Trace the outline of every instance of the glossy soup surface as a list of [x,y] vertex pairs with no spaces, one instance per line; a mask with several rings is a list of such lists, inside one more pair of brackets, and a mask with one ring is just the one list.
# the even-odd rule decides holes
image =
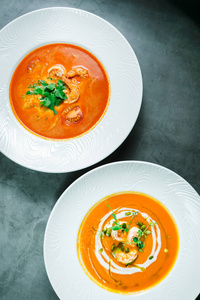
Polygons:
[[[87,275],[97,284],[108,291],[126,294],[137,293],[148,289],[154,286],[167,276],[174,264],[178,255],[179,243],[178,231],[175,223],[171,215],[168,211],[160,202],[145,194],[133,192],[123,192],[106,197],[96,204],[86,215],[80,227],[77,242],[77,248],[79,260]],[[119,228],[119,224],[124,227]]]
[[[65,139],[79,136],[87,132],[95,126],[101,119],[105,113],[109,102],[109,82],[104,68],[97,58],[85,49],[74,45],[66,44],[51,44],[36,49],[28,54],[18,65],[12,77],[10,85],[10,100],[13,111],[19,122],[27,129],[33,133],[42,137],[57,139]],[[70,84],[66,88],[66,93],[68,100],[64,101],[59,105],[54,107],[56,114],[49,108],[41,105],[41,95],[27,95],[30,85],[38,84],[38,80],[44,80],[47,84],[56,83],[63,78],[51,73],[49,76],[49,69],[56,65],[60,65],[65,68],[66,72],[79,68],[86,70],[88,76],[81,76],[77,74],[67,79]],[[78,99],[72,103],[68,102],[70,93],[74,93],[78,90]],[[74,88],[74,80],[76,84],[76,91]],[[73,115],[78,112],[78,117]]]

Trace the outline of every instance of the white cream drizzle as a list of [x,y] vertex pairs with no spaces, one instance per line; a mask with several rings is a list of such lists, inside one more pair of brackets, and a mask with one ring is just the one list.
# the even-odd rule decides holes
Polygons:
[[[108,218],[112,215],[112,212],[109,212],[101,219],[98,228],[95,238],[95,254],[99,262],[105,269],[109,270],[109,260],[111,265],[111,272],[113,273],[125,275],[128,274],[133,274],[138,272],[142,272],[140,269],[133,266],[128,268],[121,267],[114,263],[113,259],[110,261],[110,258],[106,253],[104,250],[101,254],[99,251],[103,247],[101,242],[100,233],[102,230],[103,225]],[[119,209],[115,209],[114,212],[118,211],[118,213],[116,213],[117,218],[119,221],[123,218],[130,217],[125,215],[126,212],[139,212],[146,220],[149,224],[154,222],[154,226],[151,226],[151,232],[153,240],[152,250],[150,255],[148,257],[153,256],[152,260],[147,259],[143,264],[138,264],[136,265],[140,267],[145,269],[148,267],[154,262],[156,261],[161,248],[161,236],[159,227],[151,217],[147,214],[131,208],[123,208]],[[114,219],[109,220],[111,221],[105,224],[104,229],[111,227],[113,223]]]

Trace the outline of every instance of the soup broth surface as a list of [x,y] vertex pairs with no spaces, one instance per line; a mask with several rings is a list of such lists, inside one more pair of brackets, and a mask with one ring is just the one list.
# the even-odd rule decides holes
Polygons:
[[108,291],[125,294],[137,293],[148,289],[154,286],[164,279],[171,270],[174,265],[178,255],[179,243],[178,229],[172,216],[168,210],[159,201],[148,195],[136,192],[122,192],[105,197],[92,207],[83,220],[79,230],[77,242],[77,248],[79,260],[86,274],[97,284]]
[[88,51],[78,46],[67,44],[49,44],[36,49],[29,53],[18,65],[12,77],[10,85],[10,101],[12,109],[19,122],[27,129],[35,134],[45,138],[58,139],[65,139],[77,137],[89,131],[101,120],[105,113],[108,106],[110,89],[108,77],[103,66],[95,56]]

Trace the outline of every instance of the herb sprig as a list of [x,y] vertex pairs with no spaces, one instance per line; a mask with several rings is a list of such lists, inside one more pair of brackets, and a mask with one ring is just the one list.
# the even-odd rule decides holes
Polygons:
[[140,252],[144,251],[142,249],[144,248],[145,244],[145,243],[140,240],[143,234],[143,231],[140,229],[138,229],[138,237],[134,237],[133,240],[133,241],[137,246],[138,247]]
[[147,229],[151,226],[153,226],[158,223],[154,222],[150,222],[148,226],[147,227],[141,222],[137,222],[137,224],[140,228],[138,230],[138,237],[134,237],[133,240],[133,241],[137,246],[138,247],[140,252],[143,252],[143,248],[145,247],[145,243],[142,241],[141,240],[141,239],[143,236],[145,240],[147,238],[145,237],[149,234],[151,234],[151,231]]
[[137,212],[133,212],[129,214],[132,214],[132,217],[127,227],[126,224],[127,223],[120,224],[120,223],[115,214],[113,210],[107,202],[106,205],[112,212],[112,215],[115,221],[114,222],[115,225],[110,228],[111,229],[115,231],[118,230],[125,230],[127,233],[129,230],[129,228],[132,221],[135,215],[137,215]]
[[137,215],[137,212],[132,212],[132,217],[126,229],[126,232],[130,231],[129,230],[130,225],[135,215]]
[[122,226],[116,216],[113,210],[107,202],[106,205],[112,212],[112,217],[113,217],[115,221],[114,222],[115,225],[111,227],[110,228],[115,231],[123,228],[122,227]]
[[57,114],[57,111],[55,110],[55,106],[59,106],[63,101],[67,99],[67,97],[63,91],[67,88],[65,84],[62,80],[58,80],[57,83],[52,83],[48,84],[46,81],[42,80],[38,80],[38,84],[35,83],[31,85],[28,86],[29,90],[25,93],[28,95],[41,95],[40,104],[40,106],[44,106],[49,108],[50,109],[55,113],[53,114]]

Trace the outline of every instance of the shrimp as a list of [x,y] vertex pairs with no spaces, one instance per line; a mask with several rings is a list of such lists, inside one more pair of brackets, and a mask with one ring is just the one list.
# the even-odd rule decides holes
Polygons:
[[112,230],[111,235],[114,240],[121,241],[121,242],[126,241],[126,232],[124,230],[118,229],[120,230]]
[[127,253],[123,252],[117,252],[116,254],[116,258],[118,262],[125,264],[129,264],[133,262],[137,257],[138,255],[136,250],[134,249]]
[[39,59],[38,58],[34,60],[29,63],[27,67],[28,73],[33,73],[36,67],[38,67],[39,63]]
[[[125,242],[127,237],[127,234],[124,230],[120,229],[118,230],[112,230],[111,235],[113,239],[121,242]],[[121,222],[118,223],[122,224],[122,222]],[[123,223],[127,223],[125,222],[123,222]]]
[[64,93],[68,95],[68,98],[63,102],[66,103],[70,103],[70,104],[75,102],[79,99],[80,95],[80,90],[77,80],[75,78],[71,79],[69,79],[63,76],[62,79],[67,86],[67,89],[63,91]]
[[83,77],[87,77],[88,75],[88,70],[85,69],[81,67],[76,67],[74,68],[73,68],[69,71],[67,72],[66,77],[70,78],[75,76],[77,75],[83,78]]
[[133,242],[133,238],[136,237],[138,238],[138,228],[136,227],[132,227],[129,231],[128,235],[128,239],[127,237],[129,243],[131,244],[129,245],[134,247],[135,245],[135,244],[131,242]]
[[66,70],[64,66],[60,64],[55,64],[57,65],[54,65],[50,68],[49,68],[47,73],[48,77],[54,76],[58,77],[62,78],[61,77],[66,75]]

